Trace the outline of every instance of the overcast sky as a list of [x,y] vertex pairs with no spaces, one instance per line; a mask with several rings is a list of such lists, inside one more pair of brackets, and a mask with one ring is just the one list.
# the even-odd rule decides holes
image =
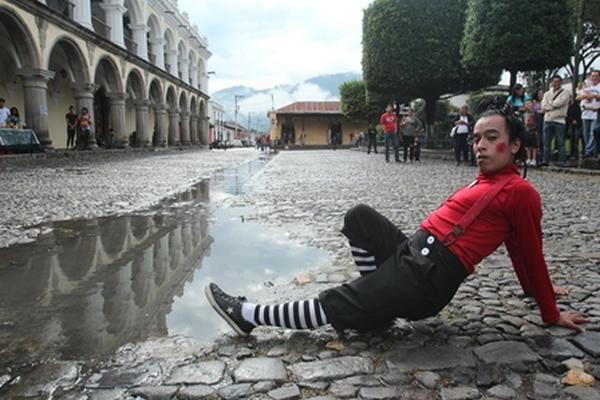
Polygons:
[[216,75],[211,76],[210,85],[211,92],[235,85],[245,85],[260,89],[268,88],[279,84],[296,83],[320,74],[361,71],[361,38],[363,10],[372,0],[179,0],[180,11],[189,13],[191,22],[197,24],[202,35],[208,37],[209,49],[213,54],[208,65],[209,71],[215,71]]

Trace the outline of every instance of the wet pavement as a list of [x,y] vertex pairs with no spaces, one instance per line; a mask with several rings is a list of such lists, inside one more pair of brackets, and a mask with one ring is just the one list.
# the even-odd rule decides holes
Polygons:
[[[224,398],[295,399],[299,398],[426,399],[599,399],[600,359],[600,207],[600,177],[533,171],[529,178],[544,199],[544,245],[551,274],[556,283],[570,287],[571,295],[559,299],[560,308],[582,311],[593,320],[583,335],[543,324],[533,300],[524,297],[503,248],[486,260],[461,288],[453,301],[439,316],[418,322],[398,321],[390,330],[378,334],[338,333],[330,328],[305,333],[259,327],[250,338],[237,338],[229,331],[210,344],[190,337],[200,329],[182,330],[186,335],[155,337],[123,345],[109,356],[91,364],[76,358],[61,357],[32,364],[28,371],[0,370],[0,393],[7,398],[47,398],[51,392],[55,398],[76,399],[185,399]],[[217,196],[211,187],[211,201],[219,202],[224,213],[208,217],[209,235],[216,235],[220,225],[243,220],[242,228],[255,223],[253,233],[275,229],[265,239],[280,251],[264,258],[266,275],[243,275],[251,248],[240,248],[238,273],[235,277],[200,276],[210,268],[223,268],[223,262],[207,267],[218,242],[212,243],[199,271],[173,302],[165,324],[179,329],[170,318],[178,308],[194,308],[193,284],[209,277],[236,294],[246,294],[251,300],[276,301],[304,298],[357,276],[344,239],[339,232],[345,210],[360,202],[370,204],[411,234],[423,217],[459,186],[472,181],[476,170],[427,159],[421,164],[384,164],[382,157],[347,151],[313,151],[309,152],[283,152],[244,183],[243,174],[222,178],[231,189]],[[284,276],[295,259],[293,249],[303,244],[314,251]],[[225,249],[237,249],[238,243],[232,241]],[[321,251],[330,257],[323,264]],[[301,269],[304,273],[292,278]]]

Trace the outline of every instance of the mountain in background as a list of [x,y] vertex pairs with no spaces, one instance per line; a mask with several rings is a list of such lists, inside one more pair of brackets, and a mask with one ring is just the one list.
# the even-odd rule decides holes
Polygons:
[[272,88],[260,90],[245,86],[235,86],[218,91],[212,94],[212,100],[224,106],[226,113],[226,120],[235,120],[235,95],[244,97],[238,101],[240,111],[238,117],[238,122],[247,127],[250,114],[250,128],[265,131],[269,125],[268,112],[272,107],[279,108],[297,101],[332,101],[339,100],[339,86],[343,82],[362,78],[361,74],[350,72],[333,74],[316,76],[300,83],[276,86]]

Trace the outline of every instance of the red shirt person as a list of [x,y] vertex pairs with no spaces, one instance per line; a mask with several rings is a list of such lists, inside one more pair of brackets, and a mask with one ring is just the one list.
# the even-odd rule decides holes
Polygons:
[[386,109],[385,113],[381,115],[380,119],[380,123],[383,127],[384,133],[396,133],[397,129],[398,118],[397,114],[393,110],[393,108],[390,104]]
[[542,212],[540,197],[531,184],[519,175],[515,160],[525,158],[524,138],[525,130],[519,120],[500,111],[487,111],[475,125],[473,147],[480,173],[473,183],[460,189],[427,217],[410,240],[389,220],[366,205],[356,206],[346,214],[342,233],[348,238],[351,252],[361,277],[351,282],[322,292],[317,298],[274,305],[258,305],[226,294],[214,283],[205,288],[209,302],[237,333],[247,335],[259,324],[296,329],[313,329],[330,323],[339,331],[347,328],[371,330],[386,326],[396,318],[421,319],[436,315],[448,304],[466,277],[475,272],[475,266],[505,242],[518,279],[526,295],[534,296],[545,322],[583,332],[581,324],[590,321],[574,311],[559,311],[554,296],[568,294],[567,290],[553,286],[543,255],[541,223]]

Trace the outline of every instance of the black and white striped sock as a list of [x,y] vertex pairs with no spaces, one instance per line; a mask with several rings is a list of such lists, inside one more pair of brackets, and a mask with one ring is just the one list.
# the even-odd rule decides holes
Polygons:
[[324,311],[318,299],[303,301],[298,301],[275,305],[259,305],[248,303],[242,304],[242,315],[247,322],[256,325],[262,325],[279,327],[291,329],[316,329],[329,323]]
[[364,275],[373,272],[377,269],[375,258],[375,256],[368,251],[350,243],[351,252],[355,262],[361,275]]

